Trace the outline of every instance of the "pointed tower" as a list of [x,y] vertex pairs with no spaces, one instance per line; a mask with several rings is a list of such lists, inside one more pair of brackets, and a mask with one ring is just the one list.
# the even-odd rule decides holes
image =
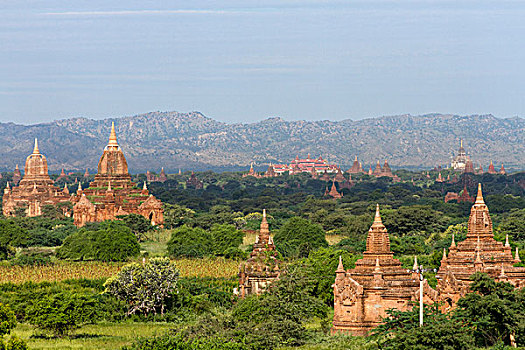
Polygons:
[[85,179],[89,178],[90,175],[87,167],[83,176]]
[[503,162],[499,171],[499,174],[504,175],[506,175],[506,171],[503,165]]
[[252,294],[258,295],[265,292],[271,283],[280,276],[277,257],[277,252],[270,233],[265,209],[264,208],[259,233],[257,236],[249,259],[241,264],[239,270],[239,296],[242,297]]
[[12,180],[12,185],[14,186],[18,185],[18,184],[21,179],[22,178],[20,169],[18,164],[16,164],[15,171],[14,169]]
[[475,272],[483,272],[494,278],[498,278],[503,264],[505,273],[508,282],[516,286],[525,285],[525,268],[519,267],[514,267],[515,259],[512,255],[511,248],[507,238],[504,244],[494,239],[492,223],[487,206],[484,201],[481,184],[479,184],[476,199],[472,207],[468,222],[467,236],[465,240],[456,244],[453,240],[446,262],[447,268],[440,268],[436,276],[438,281],[437,290],[440,295],[439,300],[447,302],[443,304],[449,308],[454,306],[457,301],[468,292],[471,281],[470,276]]
[[353,163],[351,167],[347,172],[351,174],[357,174],[362,172],[362,168],[359,162],[358,161],[357,155],[356,155]]
[[342,197],[342,195],[338,192],[335,183],[335,179],[332,184],[331,190],[329,191],[327,195],[331,196],[334,200]]
[[64,170],[64,167],[63,169],[62,167],[61,172],[58,178],[57,177],[57,181],[58,181],[62,179],[67,179],[67,176]]
[[389,165],[387,160],[385,160],[382,170],[381,176],[393,177],[393,174],[391,169]]
[[[367,335],[370,330],[378,326],[387,315],[387,310],[394,308],[402,311],[409,310],[419,291],[419,280],[415,278],[412,272],[403,268],[399,260],[393,258],[393,253],[390,249],[390,243],[387,230],[382,222],[378,206],[377,204],[374,221],[368,233],[366,248],[362,259],[357,260],[354,269],[346,270],[344,274],[340,266],[336,272],[335,282],[333,286],[334,292],[334,315],[332,333],[342,332],[362,336]],[[426,283],[424,289],[424,294],[427,301],[433,300],[435,293]],[[417,257],[414,264],[417,268]]]
[[373,172],[373,175],[377,176],[381,176],[381,175],[383,171],[381,167],[380,162],[381,161],[377,160],[376,166]]
[[491,174],[497,174],[497,173],[493,164],[492,159],[488,168],[488,173]]

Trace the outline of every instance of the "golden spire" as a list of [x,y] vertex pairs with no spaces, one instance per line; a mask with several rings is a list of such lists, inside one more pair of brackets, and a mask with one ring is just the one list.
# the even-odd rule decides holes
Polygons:
[[463,141],[464,140],[460,139],[460,148],[464,147],[463,146]]
[[355,160],[357,163],[357,155],[355,155]]
[[516,247],[515,257],[515,261],[517,262],[521,262],[521,260],[519,254],[518,247]]
[[505,247],[510,247],[509,241],[508,234],[506,234],[505,243]]
[[456,247],[455,238],[454,234],[453,232],[452,237],[451,247]]
[[80,181],[78,184],[78,188],[77,192],[80,191],[81,192],[82,191],[82,187]]
[[38,146],[38,141],[36,137],[35,140],[33,154],[40,154]]
[[443,248],[443,258],[441,259],[446,260],[447,259],[446,250],[446,248]]
[[481,183],[478,183],[478,190],[476,199],[475,204],[485,204],[484,201],[482,192],[482,188]]
[[418,265],[417,256],[414,256],[414,261],[413,270],[417,270],[418,269]]
[[108,181],[108,187],[107,191],[112,191],[111,185],[111,181]]
[[118,147],[117,138],[115,130],[114,122],[112,122],[111,130],[109,140],[108,146],[113,146]]
[[146,181],[144,181],[143,188],[143,190],[147,190],[147,186]]

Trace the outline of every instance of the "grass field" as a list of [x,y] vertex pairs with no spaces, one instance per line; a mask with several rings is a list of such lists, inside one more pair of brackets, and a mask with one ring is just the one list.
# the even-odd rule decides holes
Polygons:
[[[21,266],[5,264],[0,265],[0,283],[22,283],[30,281],[35,282],[52,281],[60,281],[70,279],[79,279],[83,278],[92,279],[107,278],[118,272],[126,263],[83,262],[57,261],[54,265],[34,266]],[[203,259],[182,259],[174,260],[178,269],[183,277],[222,277],[229,278],[237,275],[239,266],[239,262],[234,260],[229,260],[221,258],[205,258]]]
[[175,325],[167,323],[149,323],[105,323],[94,325],[87,325],[78,330],[69,338],[49,338],[51,339],[31,337],[34,333],[34,328],[27,324],[20,324],[11,332],[26,341],[30,349],[87,349],[85,350],[119,349],[125,345],[130,345],[136,338],[156,335],[160,335],[165,333]]

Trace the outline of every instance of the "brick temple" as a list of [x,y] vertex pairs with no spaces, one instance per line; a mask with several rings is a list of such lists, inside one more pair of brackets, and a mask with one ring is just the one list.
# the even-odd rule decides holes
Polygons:
[[118,215],[139,214],[151,221],[152,225],[162,225],[164,221],[162,203],[147,191],[146,182],[141,190],[131,180],[126,159],[117,141],[114,124],[112,124],[109,141],[103,152],[98,164],[98,172],[88,188],[83,190],[79,185],[76,195],[72,197],[74,224],[81,227],[88,222],[92,222],[116,219]]
[[[419,300],[419,280],[417,275],[403,268],[400,261],[393,258],[393,253],[390,249],[390,243],[387,229],[382,223],[378,205],[373,223],[369,230],[366,245],[366,250],[363,254],[363,258],[356,261],[354,269],[345,270],[341,258],[337,269],[335,281],[333,286],[334,296],[334,315],[332,333],[343,332],[365,337],[369,331],[378,326],[387,315],[386,311],[393,308],[403,311],[411,308],[411,302]],[[430,303],[437,299],[437,293],[428,284],[425,279],[424,286],[424,303]]]
[[239,275],[239,296],[242,297],[252,294],[258,295],[264,292],[274,280],[278,278],[280,274],[277,257],[277,252],[270,233],[266,215],[266,210],[263,210],[263,215],[259,233],[253,246],[253,250],[246,262],[241,263]]
[[494,239],[492,221],[490,217],[488,208],[483,199],[481,184],[479,184],[476,199],[469,216],[467,238],[463,241],[456,244],[453,237],[448,256],[444,255],[437,276],[438,281],[437,288],[440,300],[445,301],[444,307],[445,309],[454,307],[458,299],[468,293],[470,281],[469,277],[476,272],[486,273],[498,281],[505,281],[516,287],[525,287],[525,267],[514,267],[520,260],[518,250],[513,257],[507,236],[505,244]]
[[[54,182],[50,177],[48,173],[48,165],[46,157],[40,152],[36,138],[33,151],[26,159],[24,177],[19,181],[18,186],[11,188],[8,182],[4,191],[3,202],[3,216],[15,216],[18,210],[24,210],[26,215],[30,217],[38,216],[42,214],[42,207],[46,205],[55,205],[62,203],[69,202],[70,195],[66,186],[63,190],[54,186]],[[68,208],[64,205],[63,210],[64,215],[70,215]]]

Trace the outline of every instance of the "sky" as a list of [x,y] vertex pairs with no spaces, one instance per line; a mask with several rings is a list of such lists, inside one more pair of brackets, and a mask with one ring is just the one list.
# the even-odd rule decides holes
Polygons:
[[30,124],[72,117],[105,118],[132,115],[153,111],[199,111],[208,116],[224,122],[253,122],[277,115],[288,120],[361,119],[385,115],[437,113],[470,114],[493,114],[498,117],[525,117],[525,1],[455,1],[439,0],[397,1],[355,0],[167,1],[136,0],[116,1],[0,0],[0,121]]

